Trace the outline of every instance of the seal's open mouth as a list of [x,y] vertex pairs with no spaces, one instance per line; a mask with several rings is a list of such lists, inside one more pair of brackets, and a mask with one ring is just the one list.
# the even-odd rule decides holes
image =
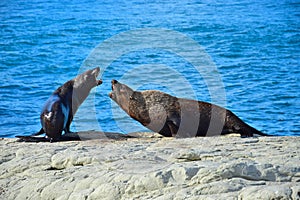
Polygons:
[[109,97],[113,99],[113,94],[114,96],[113,92],[110,92],[109,95]]
[[97,86],[101,85],[103,82],[102,80],[97,80]]
[[111,87],[112,91],[109,93],[109,97],[114,101],[127,113],[129,113],[129,107],[130,97],[133,93],[134,92],[131,88],[126,85],[121,83],[116,80],[112,80],[111,83]]
[[113,90],[109,93],[109,97],[113,99],[114,99],[115,93],[115,84],[119,83],[118,82],[117,80],[112,80],[111,83],[111,90]]

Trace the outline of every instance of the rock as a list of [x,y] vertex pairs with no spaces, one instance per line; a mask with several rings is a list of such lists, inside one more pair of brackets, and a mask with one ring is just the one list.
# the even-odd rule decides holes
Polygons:
[[51,168],[49,168],[53,170],[56,169],[63,169],[68,167],[77,166],[83,166],[89,164],[90,164],[96,160],[92,157],[88,156],[84,156],[76,155],[76,153],[75,151],[75,155],[69,154],[65,154],[59,153],[52,156],[51,161]]
[[[154,137],[145,133],[135,133],[130,137],[124,137],[115,133],[102,134],[103,137],[95,137],[82,141],[61,142],[55,143],[19,143],[12,139],[0,139],[1,150],[0,155],[0,199],[152,199],[188,199],[192,200],[204,199],[300,199],[300,165],[299,161],[300,149],[300,137],[265,137],[251,138],[227,137],[187,138],[183,139]],[[88,136],[99,136],[98,133],[83,132]]]
[[243,200],[264,199],[285,200],[289,200],[292,199],[292,192],[291,185],[281,184],[282,185],[262,186],[255,186],[246,188],[242,190],[241,191],[238,197],[238,199]]

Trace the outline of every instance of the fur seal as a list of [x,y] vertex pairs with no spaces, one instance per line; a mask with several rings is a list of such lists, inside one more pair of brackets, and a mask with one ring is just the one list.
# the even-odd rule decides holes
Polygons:
[[[15,136],[22,139],[21,141],[53,141],[57,141],[73,139],[72,137],[64,136],[62,134],[63,130],[66,133],[71,133],[70,128],[71,123],[75,114],[79,107],[87,97],[89,94],[91,89],[98,85],[102,84],[102,80],[96,80],[101,68],[97,67],[86,71],[73,79],[68,81],[61,86],[55,90],[45,103],[40,116],[40,120],[42,127],[39,132],[35,133],[30,136]],[[44,132],[47,137],[38,139],[31,137],[43,134]]]
[[268,136],[245,123],[232,112],[222,107],[210,103],[188,99],[178,98],[162,92],[154,90],[139,91],[135,91],[126,85],[112,79],[112,91],[109,95],[111,99],[117,103],[129,116],[138,121],[144,126],[153,131],[157,132],[166,137],[184,137],[207,136],[222,135],[232,133],[239,133],[243,137],[252,137],[254,133],[263,136]]

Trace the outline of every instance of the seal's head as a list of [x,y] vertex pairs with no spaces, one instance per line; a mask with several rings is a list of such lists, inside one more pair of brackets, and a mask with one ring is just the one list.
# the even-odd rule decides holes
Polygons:
[[72,102],[72,107],[74,115],[78,108],[85,99],[86,99],[90,92],[92,88],[93,88],[101,84],[102,84],[102,80],[97,80],[97,76],[98,76],[100,72],[100,68],[98,67],[95,68],[90,70],[88,70],[78,76],[71,81],[75,82],[73,83]]
[[98,67],[95,68],[90,70],[88,70],[81,74],[77,76],[74,80],[74,88],[81,88],[86,89],[89,91],[94,87],[102,84],[102,80],[97,80],[97,76],[98,76],[100,72],[100,68]]
[[121,83],[116,80],[113,80],[111,81],[112,85],[112,91],[113,92],[109,93],[110,98],[116,102],[125,112],[129,113],[129,105],[130,99],[132,95],[135,92],[131,88],[126,85]]

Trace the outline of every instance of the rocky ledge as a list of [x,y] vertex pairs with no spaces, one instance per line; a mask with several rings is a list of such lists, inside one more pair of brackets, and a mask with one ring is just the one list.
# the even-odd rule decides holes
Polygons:
[[50,143],[29,143],[19,142],[15,139],[1,139],[0,178],[0,199],[109,199],[113,200],[120,199],[213,199],[300,199],[300,137],[271,137],[241,138],[237,136],[228,136],[178,139],[174,138],[163,138],[151,133],[140,133],[130,137],[111,133],[86,132],[78,134],[82,136],[82,141],[77,141]]

